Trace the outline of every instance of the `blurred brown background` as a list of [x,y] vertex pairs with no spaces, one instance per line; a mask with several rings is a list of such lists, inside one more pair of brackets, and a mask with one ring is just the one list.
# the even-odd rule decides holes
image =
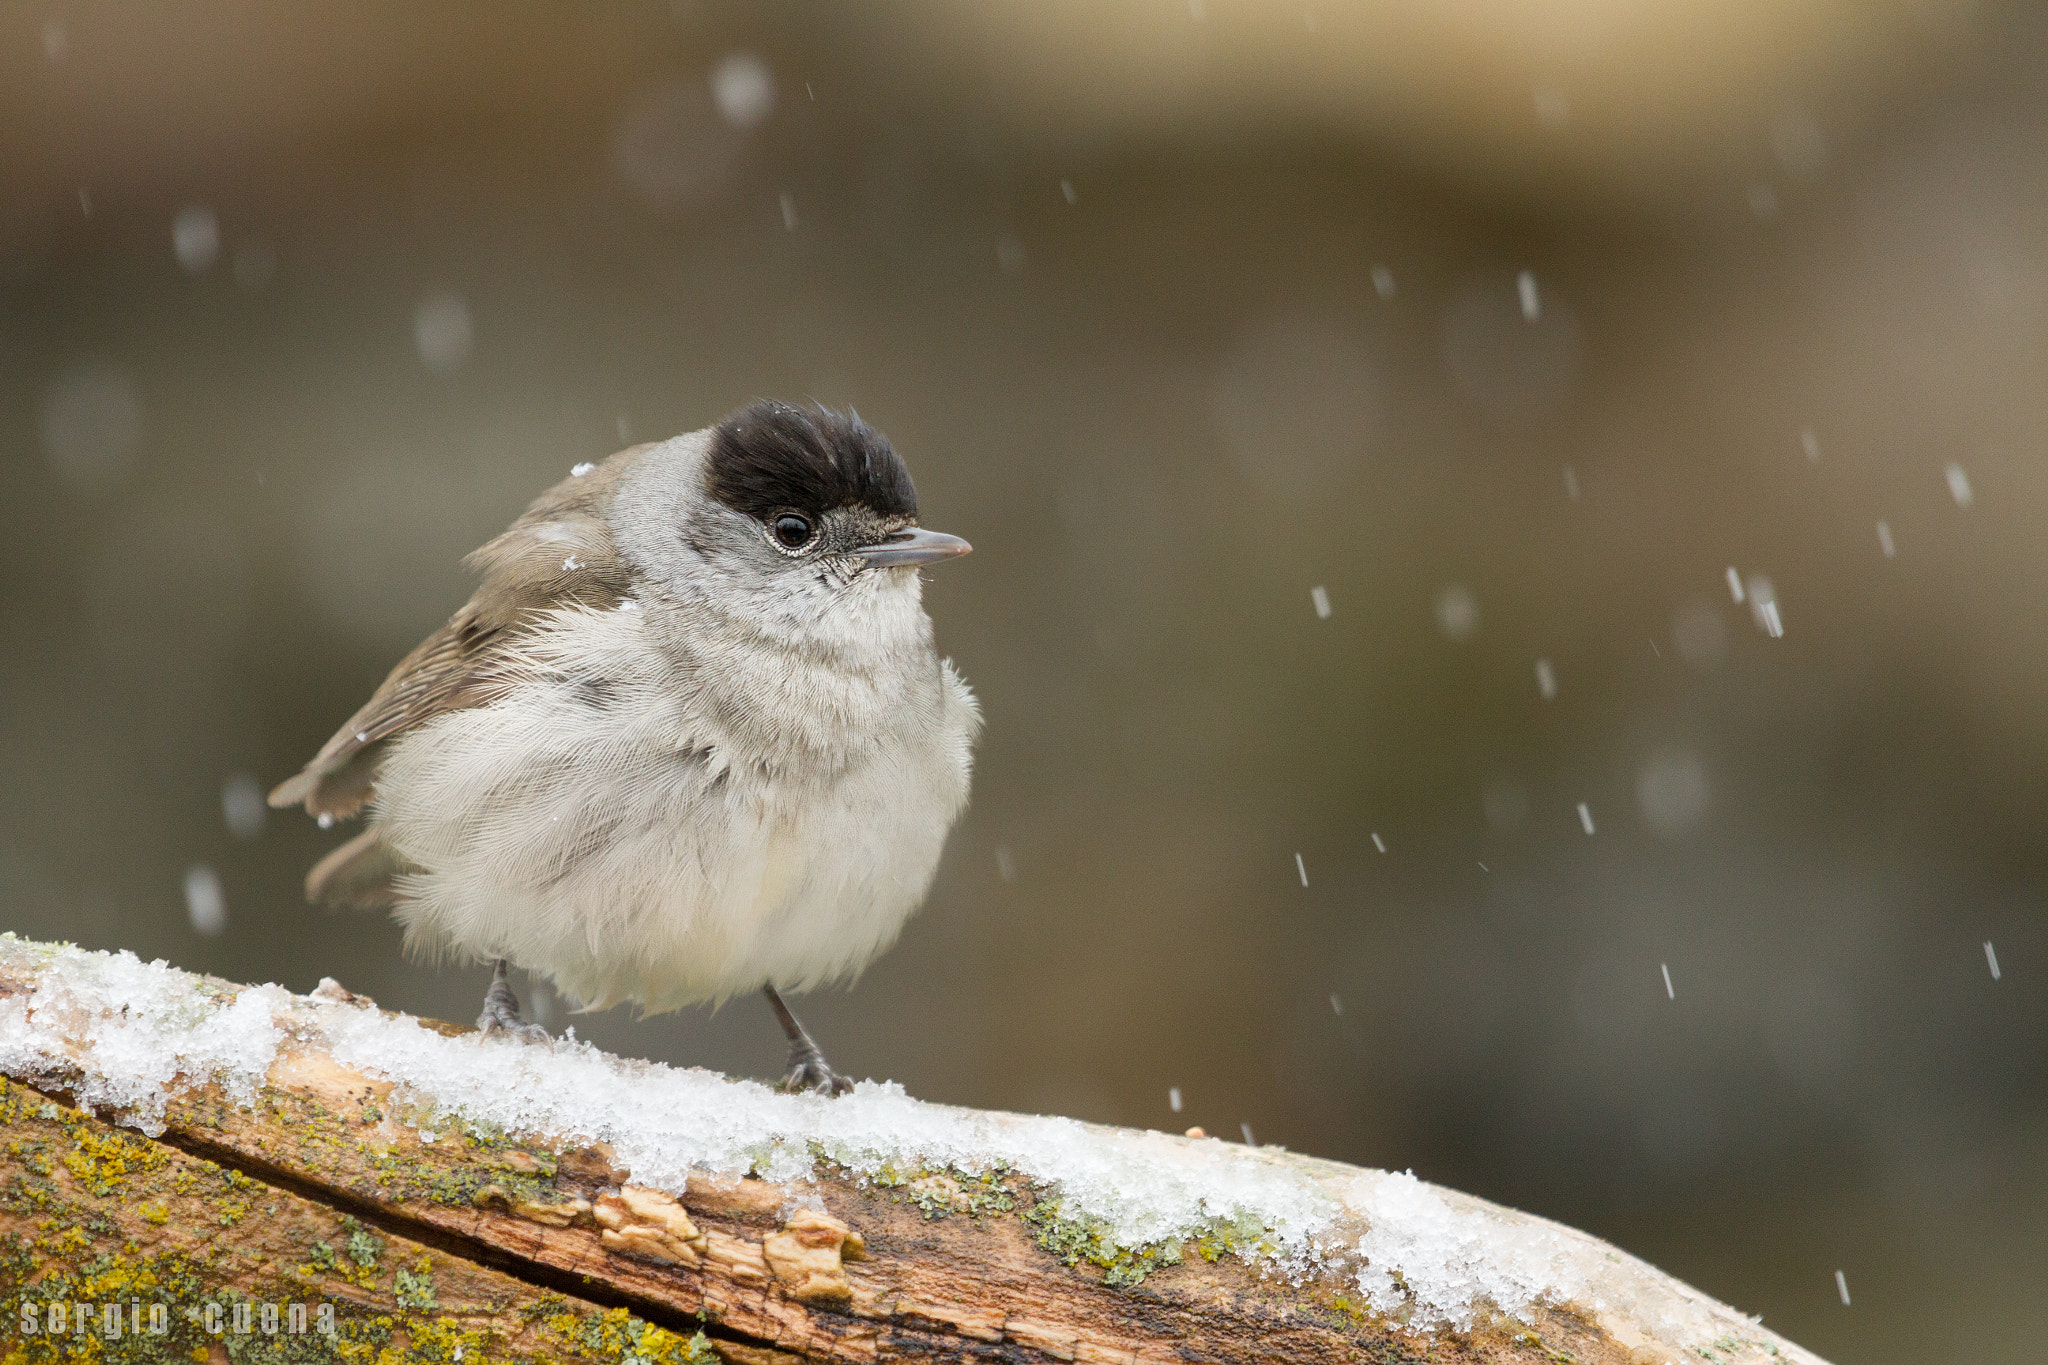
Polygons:
[[[0,10],[0,566],[0,916],[10,928],[306,990],[327,973],[397,1009],[471,1018],[485,975],[404,964],[391,924],[303,909],[298,879],[337,835],[255,806],[469,590],[456,561],[575,462],[705,424],[757,394],[853,403],[907,454],[931,523],[978,546],[928,586],[942,641],[986,703],[977,792],[922,918],[852,992],[812,997],[805,1014],[841,1066],[939,1100],[1214,1132],[1417,1173],[1603,1233],[1841,1362],[2036,1360],[2048,1319],[2048,936],[2042,921],[2048,704],[2048,20],[2037,7],[1928,0],[1420,0],[1407,6],[1193,0],[725,5],[33,3]],[[614,1050],[769,1075],[781,1048],[758,1002],[635,1023],[624,1011],[569,1021],[544,994],[535,1004]]]

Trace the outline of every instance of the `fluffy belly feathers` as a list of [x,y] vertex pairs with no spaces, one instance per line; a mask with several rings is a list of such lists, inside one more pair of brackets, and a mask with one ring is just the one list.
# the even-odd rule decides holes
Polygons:
[[739,760],[679,715],[674,695],[623,696],[568,678],[523,684],[492,704],[441,716],[402,738],[380,772],[373,818],[383,840],[419,870],[403,878],[400,909],[409,947],[431,956],[507,957],[592,1009],[634,1001],[652,1012],[716,1000],[766,984],[801,989],[853,974],[889,945],[925,895],[950,826],[965,804],[975,707],[948,667],[935,724],[904,733],[834,773]]

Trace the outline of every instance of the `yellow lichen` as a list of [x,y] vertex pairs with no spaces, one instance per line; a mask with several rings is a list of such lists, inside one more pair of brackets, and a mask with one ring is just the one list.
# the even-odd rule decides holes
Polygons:
[[74,1147],[64,1158],[64,1164],[81,1186],[95,1195],[108,1196],[118,1193],[131,1176],[156,1171],[169,1161],[168,1153],[161,1146],[138,1139],[131,1139],[118,1132],[79,1120],[81,1116],[65,1125]]

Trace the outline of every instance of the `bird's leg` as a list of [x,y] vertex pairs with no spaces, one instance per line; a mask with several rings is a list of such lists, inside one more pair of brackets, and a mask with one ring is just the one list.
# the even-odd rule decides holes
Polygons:
[[765,985],[763,992],[778,1018],[790,1044],[788,1068],[780,1088],[791,1093],[810,1091],[835,1096],[850,1093],[854,1084],[830,1068],[822,1053],[772,985]]
[[501,1031],[525,1041],[544,1041],[550,1038],[547,1030],[536,1024],[527,1023],[521,1019],[519,1004],[507,981],[507,964],[505,958],[495,960],[493,979],[485,997],[483,1009],[477,1021],[478,1027],[486,1036]]

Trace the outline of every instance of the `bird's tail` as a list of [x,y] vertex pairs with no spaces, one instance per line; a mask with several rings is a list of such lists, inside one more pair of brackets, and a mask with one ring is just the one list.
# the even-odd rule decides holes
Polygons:
[[307,901],[335,909],[389,909],[398,902],[397,878],[417,869],[381,841],[378,830],[371,827],[323,857],[306,876]]

